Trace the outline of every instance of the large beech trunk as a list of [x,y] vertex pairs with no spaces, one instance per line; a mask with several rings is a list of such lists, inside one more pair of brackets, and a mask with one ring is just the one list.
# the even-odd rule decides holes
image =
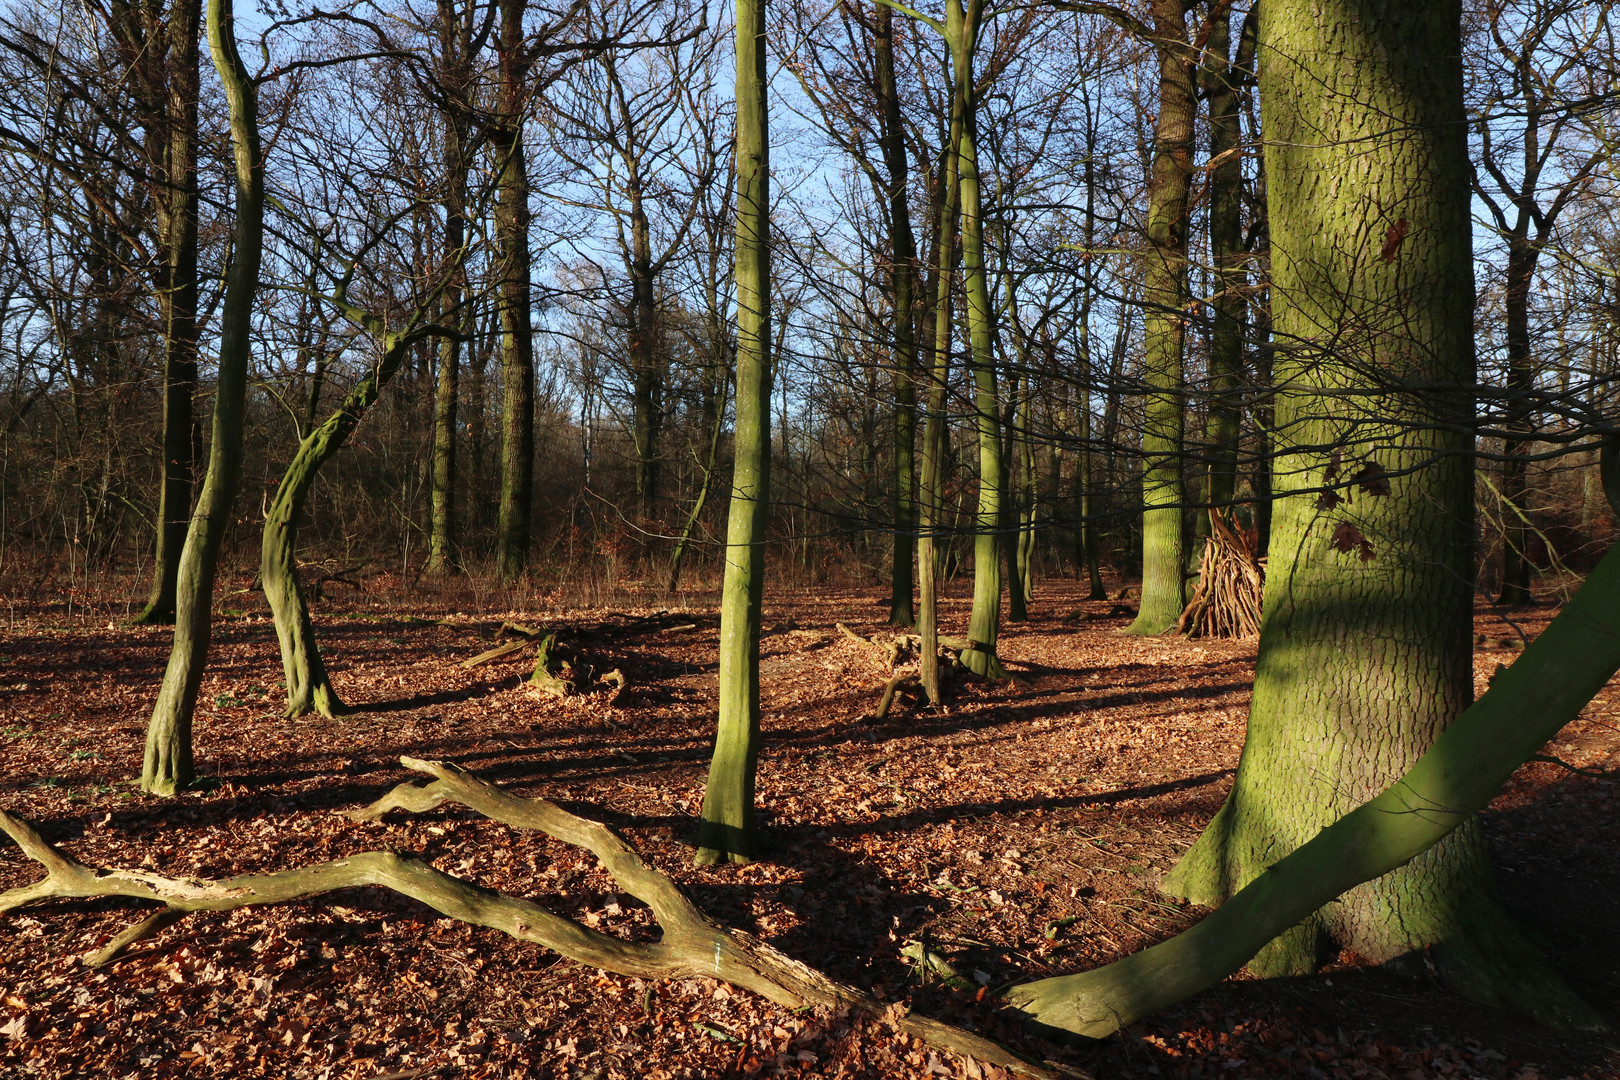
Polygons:
[[[1242,760],[1228,802],[1167,882],[1167,890],[1205,904],[1218,902],[1267,874],[1275,861],[1398,780],[1472,701],[1472,399],[1460,390],[1474,380],[1468,164],[1456,4],[1416,5],[1385,0],[1341,0],[1324,6],[1300,1],[1266,6],[1262,20],[1272,261],[1272,307],[1280,347],[1275,361],[1276,503],[1253,700]],[[1426,951],[1447,981],[1466,995],[1544,1015],[1572,1015],[1583,1009],[1515,931],[1494,897],[1478,823],[1463,815],[1433,848],[1318,912],[1308,913],[1250,964],[1258,974],[1310,972],[1333,944],[1378,962]]]
[[[1371,881],[1379,886],[1435,864],[1435,857],[1462,832],[1475,832],[1476,813],[1487,805],[1509,776],[1571,721],[1620,668],[1620,547],[1610,551],[1563,611],[1512,666],[1496,676],[1489,690],[1436,739],[1428,750],[1378,794],[1273,863],[1201,922],[1176,937],[1100,969],[1022,984],[1006,995],[1010,1003],[1038,1025],[1100,1039],[1143,1017],[1208,988],[1239,969],[1269,943],[1318,918],[1321,907],[1343,894],[1342,904],[1357,904]],[[1565,992],[1545,996],[1496,997],[1543,1022],[1596,1030],[1605,1027],[1600,1016]],[[1500,955],[1484,957],[1474,972],[1487,977],[1512,976],[1523,956],[1516,945]]]

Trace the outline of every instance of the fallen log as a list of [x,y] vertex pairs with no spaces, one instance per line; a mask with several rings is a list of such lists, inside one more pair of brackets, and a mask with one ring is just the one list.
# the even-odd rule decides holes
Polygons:
[[833,980],[749,934],[723,926],[707,916],[669,877],[649,865],[608,826],[573,814],[544,799],[518,797],[452,764],[402,757],[404,767],[434,778],[428,784],[402,783],[370,805],[344,816],[367,823],[397,809],[420,814],[451,801],[513,828],[536,830],[595,854],[623,890],[649,905],[664,933],[658,942],[633,942],[583,926],[536,903],[490,890],[439,871],[416,857],[378,850],[296,869],[215,880],[165,877],[148,871],[88,867],[46,842],[27,822],[0,810],[0,826],[46,873],[38,882],[0,893],[0,914],[47,899],[119,896],[158,902],[164,907],[120,935],[86,962],[107,963],[133,944],[178,923],[189,913],[285,903],[347,888],[376,886],[413,898],[447,916],[552,949],[568,958],[622,975],[668,979],[708,977],[748,990],[787,1008],[818,1006],[844,1009],[884,1023],[935,1048],[986,1062],[1025,1076],[1090,1078],[1073,1068],[1032,1061],[972,1032],[890,1005]]

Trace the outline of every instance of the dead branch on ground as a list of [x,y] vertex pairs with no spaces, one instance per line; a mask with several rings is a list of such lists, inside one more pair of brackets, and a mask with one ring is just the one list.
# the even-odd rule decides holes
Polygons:
[[749,990],[789,1009],[812,1005],[845,1009],[885,1023],[936,1048],[967,1056],[1031,1077],[1085,1076],[1069,1068],[1033,1063],[971,1032],[884,1003],[785,955],[760,939],[711,920],[668,876],[655,869],[608,826],[575,815],[544,799],[517,797],[451,764],[403,757],[405,767],[433,778],[429,784],[402,783],[371,805],[346,816],[371,822],[396,809],[420,814],[451,801],[513,828],[534,829],[595,854],[621,888],[650,906],[664,933],[657,942],[634,942],[588,928],[532,902],[484,888],[439,871],[418,858],[379,850],[297,869],[218,880],[171,878],[141,870],[90,868],[49,844],[27,823],[0,810],[0,826],[46,873],[38,882],[0,893],[0,914],[47,899],[119,896],[152,901],[165,905],[86,960],[105,964],[131,945],[183,920],[187,914],[295,901],[345,888],[375,885],[411,897],[445,915],[551,949],[568,958],[622,975],[665,979],[709,977]]

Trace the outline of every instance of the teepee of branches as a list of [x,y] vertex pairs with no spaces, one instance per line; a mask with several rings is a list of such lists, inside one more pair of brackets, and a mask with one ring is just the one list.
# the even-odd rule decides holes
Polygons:
[[1198,583],[1192,596],[1176,623],[1175,632],[1191,637],[1244,638],[1257,636],[1260,628],[1264,568],[1258,556],[1256,536],[1217,507],[1210,510],[1210,531],[1201,558]]

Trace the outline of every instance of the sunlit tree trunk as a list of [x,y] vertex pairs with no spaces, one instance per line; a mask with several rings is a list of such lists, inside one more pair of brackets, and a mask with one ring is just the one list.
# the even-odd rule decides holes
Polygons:
[[[1283,856],[1396,781],[1472,700],[1473,400],[1463,389],[1474,382],[1473,299],[1466,134],[1457,3],[1412,4],[1391,0],[1267,1],[1261,31],[1261,86],[1266,113],[1275,362],[1275,510],[1262,630],[1247,739],[1232,791],[1217,817],[1167,880],[1166,890],[1209,905],[1234,894]],[[1282,935],[1250,963],[1262,976],[1310,971],[1334,944],[1377,962],[1423,954],[1460,993],[1540,1016],[1583,1008],[1511,925],[1493,892],[1478,821],[1472,818],[1401,868],[1351,891]]]
[[238,490],[242,464],[246,381],[251,345],[250,331],[262,253],[263,221],[263,159],[258,136],[255,87],[236,49],[231,0],[208,0],[207,34],[229,111],[236,186],[236,228],[220,326],[216,399],[208,469],[181,556],[177,582],[175,632],[169,661],[149,725],[141,779],[141,790],[160,795],[173,795],[195,779],[190,728],[210,640],[212,591],[219,552]]
[[747,862],[759,856],[761,845],[754,804],[756,765],[760,739],[758,652],[764,575],[765,535],[769,518],[771,369],[768,92],[765,0],[736,0],[736,136],[737,196],[735,256],[737,327],[735,422],[735,457],[722,588],[719,655],[719,706],[716,742],[705,791],[697,837],[696,863]]
[[1175,623],[1185,605],[1186,548],[1183,521],[1183,442],[1186,406],[1183,379],[1187,285],[1188,203],[1196,106],[1191,51],[1187,44],[1183,0],[1152,0],[1152,28],[1159,69],[1159,101],[1149,193],[1144,301],[1144,377],[1149,386],[1142,434],[1143,538],[1142,594],[1138,614],[1126,633],[1161,634]]
[[964,98],[961,133],[957,143],[961,215],[962,259],[971,373],[978,446],[977,503],[974,520],[974,592],[968,632],[970,645],[960,656],[961,665],[981,676],[1006,677],[997,654],[1002,586],[1002,499],[1003,477],[1000,408],[995,367],[996,315],[990,299],[983,236],[984,211],[977,150],[976,107],[977,90],[973,81],[973,61],[983,7],[982,0],[947,0],[945,34],[950,50],[958,94]]

